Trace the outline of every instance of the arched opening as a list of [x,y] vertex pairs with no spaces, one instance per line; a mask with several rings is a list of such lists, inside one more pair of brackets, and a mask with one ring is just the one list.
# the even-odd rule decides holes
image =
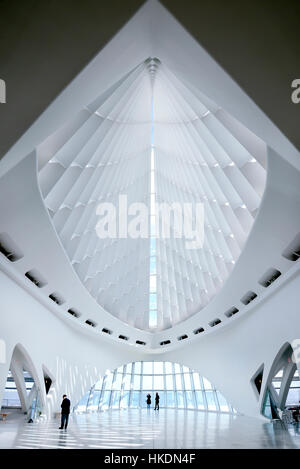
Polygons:
[[[20,398],[18,388],[14,376],[14,374],[10,368],[8,374],[7,379],[3,396],[2,401],[1,409],[3,410],[14,409],[22,409],[22,401]],[[34,381],[32,377],[29,372],[23,369],[23,378],[25,386],[26,394],[29,395],[31,391],[34,384]]]
[[22,345],[18,344],[15,348],[12,355],[11,361],[1,406],[1,410],[3,413],[7,412],[21,412],[27,415],[28,421],[32,421],[42,413],[42,407],[40,389],[36,372],[29,356]]
[[130,363],[108,372],[97,382],[75,407],[75,413],[104,411],[110,409],[140,409],[147,408],[147,396],[151,395],[151,407],[154,408],[156,392],[160,396],[159,404],[160,408],[185,409],[230,413],[236,412],[219,391],[204,377],[197,372],[187,367],[177,363],[148,361]]
[[266,417],[272,419],[282,418],[286,424],[298,423],[300,419],[300,385],[299,374],[291,345],[287,343],[283,346],[275,359],[268,378],[262,409],[262,414]]

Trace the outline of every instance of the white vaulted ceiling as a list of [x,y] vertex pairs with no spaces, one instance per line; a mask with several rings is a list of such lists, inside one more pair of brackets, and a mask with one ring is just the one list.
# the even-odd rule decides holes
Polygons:
[[[121,320],[140,329],[149,330],[149,282],[151,257],[155,257],[156,273],[157,329],[162,330],[178,323],[203,309],[223,286],[241,252],[250,231],[264,191],[266,172],[265,152],[260,150],[265,144],[224,109],[207,97],[201,86],[197,87],[186,77],[177,74],[158,54],[151,58],[147,56],[131,70],[124,70],[123,76],[98,95],[39,145],[39,180],[42,193],[57,233],[73,267],[89,292],[104,309]],[[150,207],[151,153],[153,147],[155,160],[155,195],[157,203],[204,203],[205,226],[204,245],[198,249],[187,249],[185,238],[157,239],[155,250],[151,249],[151,240],[126,238],[100,239],[95,230],[99,217],[95,211],[100,202],[112,202],[117,208],[119,195],[127,195],[129,203],[143,202]]]

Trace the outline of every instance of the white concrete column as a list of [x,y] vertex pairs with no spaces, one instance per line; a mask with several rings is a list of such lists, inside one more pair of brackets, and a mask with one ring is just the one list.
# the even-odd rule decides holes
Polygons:
[[28,411],[28,399],[25,381],[24,379],[24,375],[22,363],[17,362],[13,357],[12,361],[10,369],[11,369],[12,375],[14,379],[16,387],[18,393],[22,408],[23,411],[26,412]]
[[12,354],[12,350],[13,348],[6,343],[2,338],[1,341],[1,350],[0,371],[0,405],[2,405],[2,402],[7,380],[8,374],[10,367],[10,363]]

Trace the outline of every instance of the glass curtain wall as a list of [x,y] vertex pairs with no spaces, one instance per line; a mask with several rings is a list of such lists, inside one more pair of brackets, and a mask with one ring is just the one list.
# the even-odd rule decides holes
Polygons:
[[[299,370],[295,369],[295,372],[288,391],[286,402],[285,406],[299,405],[300,399],[300,383],[298,371]],[[280,370],[275,376],[272,381],[272,384],[278,395],[279,395],[282,383],[283,375],[283,370]]]
[[[15,382],[13,377],[11,371],[9,371],[8,375],[1,405],[2,408],[8,407],[10,408],[14,407],[17,408],[21,408],[21,404]],[[24,370],[24,379],[26,388],[28,395],[34,384],[34,380],[28,372]]]
[[167,362],[135,362],[120,367],[114,371],[108,373],[95,384],[91,389],[81,400],[75,408],[75,412],[100,411],[110,409],[147,408],[146,397],[150,393],[152,400],[152,407],[154,407],[154,398],[157,391],[160,396],[160,408],[178,408],[231,413],[236,412],[222,395],[208,380],[189,368],[175,363]]

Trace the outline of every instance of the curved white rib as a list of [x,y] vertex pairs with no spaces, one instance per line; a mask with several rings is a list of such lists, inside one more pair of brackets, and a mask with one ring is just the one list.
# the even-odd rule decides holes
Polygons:
[[[154,144],[156,166],[155,170],[156,202],[203,203],[205,212],[205,235],[203,249],[186,249],[185,238],[156,239],[156,254],[157,328],[162,329],[172,326],[202,309],[219,290],[230,273],[243,247],[249,233],[263,193],[266,173],[262,142],[201,93],[179,79],[157,59],[147,59],[90,104],[72,121],[42,144],[57,149],[47,162],[45,155],[40,163],[40,186],[55,227],[73,266],[88,290],[107,311],[124,321],[141,329],[149,329],[149,285],[150,239],[98,239],[95,228],[98,221],[96,209],[100,202],[113,202],[117,208],[119,194],[126,194],[129,203],[142,202],[150,206],[150,146]],[[153,143],[151,139],[152,126],[154,130]]]

